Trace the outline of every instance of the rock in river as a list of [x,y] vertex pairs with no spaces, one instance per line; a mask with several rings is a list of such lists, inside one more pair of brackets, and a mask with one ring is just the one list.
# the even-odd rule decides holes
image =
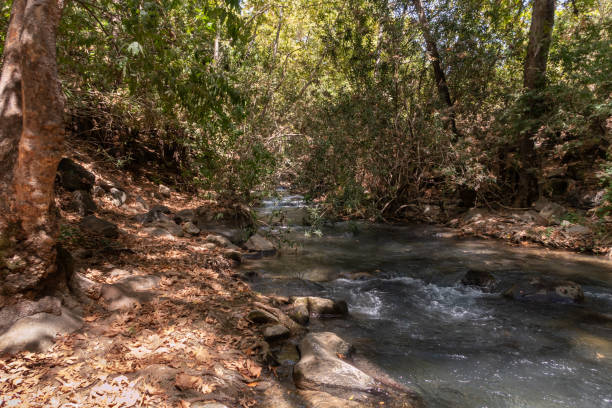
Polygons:
[[514,285],[504,293],[505,297],[521,300],[530,300],[556,302],[580,302],[584,300],[584,294],[581,286],[574,282],[566,280],[558,280],[547,278],[535,278],[527,282],[518,283]]
[[483,291],[490,292],[494,290],[497,284],[497,280],[490,272],[481,270],[470,269],[464,276],[461,280],[461,284],[468,286],[480,287]]

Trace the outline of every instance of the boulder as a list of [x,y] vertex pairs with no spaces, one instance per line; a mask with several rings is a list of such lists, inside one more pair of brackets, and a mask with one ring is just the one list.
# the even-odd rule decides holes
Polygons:
[[182,224],[182,230],[186,233],[190,235],[198,235],[200,232],[200,230],[196,225],[189,221],[188,221]]
[[129,276],[113,284],[102,285],[101,296],[108,311],[124,310],[128,310],[150,301],[155,297],[155,293],[150,290],[154,288],[159,284],[160,278],[155,276]]
[[308,297],[298,297],[293,300],[293,305],[288,314],[291,319],[302,325],[308,324],[309,320],[309,314],[310,314],[308,306]]
[[517,283],[504,292],[504,296],[510,298],[520,300],[527,300],[555,302],[582,302],[584,299],[584,294],[581,285],[568,280],[558,280],[547,278],[534,278],[527,282]]
[[338,301],[326,298],[316,297],[308,297],[308,307],[310,314],[317,316],[343,316],[348,314],[348,307],[347,303],[343,300]]
[[78,213],[79,215],[84,216],[92,214],[97,210],[97,206],[90,195],[88,191],[84,190],[75,190],[72,195],[72,200],[69,206],[70,209]]
[[35,314],[21,319],[16,322],[0,335],[0,354],[8,353],[10,354],[25,350],[36,352],[43,352],[49,349],[54,343],[56,336],[69,334],[81,328],[83,324],[80,316],[66,308],[62,306],[60,314],[52,314],[44,312]]
[[494,290],[497,284],[497,280],[490,272],[481,270],[470,269],[464,276],[461,280],[461,283],[466,286],[472,286],[481,288],[483,291],[490,292]]
[[114,187],[110,188],[110,194],[112,198],[112,202],[115,206],[119,207],[124,204],[127,200],[127,195],[125,192]]
[[239,248],[232,243],[229,239],[221,235],[213,234],[209,234],[206,238],[206,242],[212,243],[220,247],[238,250]]
[[260,253],[265,256],[274,255],[276,249],[274,245],[266,238],[258,234],[255,234],[248,239],[244,246],[247,250]]
[[289,329],[285,326],[281,324],[275,324],[277,325],[268,326],[263,329],[263,336],[266,341],[271,342],[289,338],[291,334]]
[[82,166],[67,158],[63,158],[60,162],[58,166],[59,184],[65,189],[69,191],[83,190],[90,191],[95,181],[95,176]]
[[136,216],[135,219],[139,222],[143,224],[150,224],[157,221],[172,221],[168,215],[171,214],[171,210],[167,207],[162,205],[156,205],[147,212],[147,213]]
[[306,335],[299,345],[301,360],[294,366],[293,377],[296,387],[303,390],[316,390],[336,389],[346,391],[353,391],[369,393],[375,390],[379,384],[372,377],[342,359],[350,356],[353,347],[332,332],[322,332],[320,333],[310,333]]
[[170,198],[171,196],[171,192],[170,188],[164,185],[159,185],[158,191],[160,196],[164,198]]
[[98,299],[101,295],[101,291],[102,285],[99,283],[91,280],[86,277],[78,272],[74,272],[71,277],[68,284],[73,293],[80,299],[85,299],[89,298]]
[[59,315],[61,314],[61,302],[58,298],[47,296],[36,301],[28,300],[24,300],[12,305],[0,308],[0,332],[6,329],[16,321],[29,316],[40,313],[45,313]]
[[119,234],[118,227],[114,224],[110,222],[96,217],[92,215],[83,218],[79,224],[80,228],[85,232],[95,235],[102,236],[108,238],[117,238]]
[[540,216],[541,216],[550,222],[558,222],[561,217],[566,214],[566,209],[562,206],[545,199],[540,199],[534,204],[534,208],[538,211]]

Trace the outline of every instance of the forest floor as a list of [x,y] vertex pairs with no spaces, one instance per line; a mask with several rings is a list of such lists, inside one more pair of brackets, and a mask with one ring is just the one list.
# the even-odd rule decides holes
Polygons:
[[[95,156],[72,151],[99,179],[110,179],[130,194],[126,205],[117,208],[107,197],[97,198],[97,216],[118,225],[120,236],[113,240],[85,235],[78,228],[79,217],[73,213],[62,211],[61,241],[73,254],[86,253],[74,259],[75,273],[95,283],[98,292],[79,302],[64,298],[64,303],[82,315],[83,327],[76,332],[60,338],[45,352],[24,352],[0,357],[0,407],[217,407],[286,406],[284,400],[288,390],[280,386],[273,369],[263,363],[266,351],[262,335],[246,317],[255,302],[271,304],[272,300],[252,292],[233,270],[237,263],[227,258],[222,248],[205,241],[204,237],[153,237],[143,232],[140,224],[134,220],[134,198],[141,197],[151,205],[165,205],[175,211],[207,204],[188,195],[174,192],[165,199],[159,198],[155,184],[141,180],[134,180],[127,174],[97,162]],[[142,280],[155,276],[154,284],[137,292],[138,296],[118,299],[119,307],[112,307],[103,292],[125,277]],[[56,202],[59,208],[64,207],[61,195]]]

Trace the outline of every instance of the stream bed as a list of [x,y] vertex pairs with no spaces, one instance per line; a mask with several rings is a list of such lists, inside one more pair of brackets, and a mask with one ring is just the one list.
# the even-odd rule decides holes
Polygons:
[[[258,277],[251,282],[253,289],[265,294],[331,297],[348,301],[350,316],[341,319],[311,320],[310,331],[332,331],[353,344],[361,355],[399,381],[420,392],[429,408],[561,408],[612,408],[612,322],[598,317],[612,314],[612,263],[602,258],[546,249],[515,247],[496,241],[453,237],[446,228],[424,225],[389,225],[346,222],[325,226],[318,235],[299,225],[305,209],[301,196],[286,196],[280,199],[264,201],[261,216],[278,216],[280,210],[290,227],[270,227],[267,232],[280,234],[287,243],[279,256],[248,261],[242,268],[257,272]],[[461,285],[460,280],[469,269],[488,270],[499,280],[501,289],[540,275],[572,280],[582,285],[586,297],[582,304],[529,302],[506,299],[500,295]]]

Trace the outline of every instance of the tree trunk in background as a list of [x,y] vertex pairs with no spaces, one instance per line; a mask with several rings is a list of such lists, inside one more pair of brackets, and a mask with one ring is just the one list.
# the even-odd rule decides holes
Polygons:
[[53,212],[54,182],[57,166],[61,158],[64,132],[63,117],[63,100],[59,86],[56,61],[56,36],[63,4],[63,0],[14,0],[8,32],[0,83],[0,212],[0,282],[2,294],[10,294],[36,288],[38,283],[56,270],[56,247],[57,223]]
[[457,129],[456,124],[454,108],[454,104],[451,98],[450,91],[447,83],[446,76],[442,67],[441,59],[436,42],[430,30],[429,23],[422,4],[421,0],[413,0],[413,3],[418,15],[419,22],[425,41],[428,55],[431,61],[434,72],[434,77],[440,98],[444,104],[446,104],[448,108],[451,128],[456,138],[459,137],[459,133]]
[[[534,0],[527,53],[525,60],[523,81],[525,89],[528,93],[528,104],[530,108],[526,115],[526,119],[538,123],[537,119],[541,117],[545,110],[545,102],[540,92],[546,87],[546,70],[554,23],[555,0]],[[539,171],[537,156],[532,138],[538,129],[534,128],[529,129],[520,136],[519,145],[520,165],[518,197],[515,203],[519,206],[527,207],[539,197],[538,175]]]

